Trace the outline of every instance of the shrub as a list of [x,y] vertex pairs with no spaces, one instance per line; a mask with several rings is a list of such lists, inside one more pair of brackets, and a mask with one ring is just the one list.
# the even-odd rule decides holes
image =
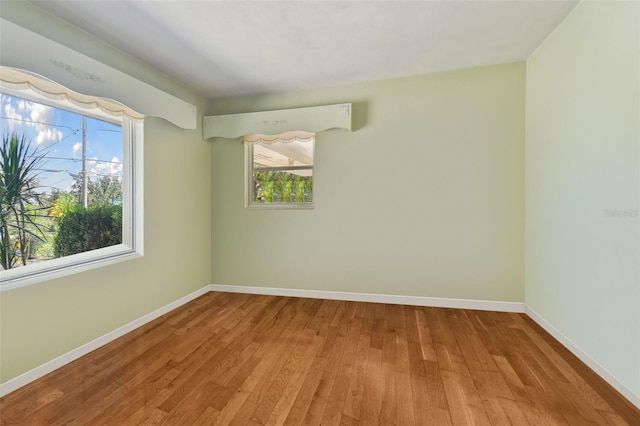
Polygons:
[[55,257],[62,257],[122,243],[122,207],[118,205],[112,205],[98,204],[85,209],[81,207],[64,215],[58,219],[58,230],[54,240],[54,251]]

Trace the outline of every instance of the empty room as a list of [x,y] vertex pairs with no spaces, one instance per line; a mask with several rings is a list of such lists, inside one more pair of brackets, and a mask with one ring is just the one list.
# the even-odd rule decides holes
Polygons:
[[0,425],[472,425],[640,425],[640,1],[525,1],[142,1],[0,0]]

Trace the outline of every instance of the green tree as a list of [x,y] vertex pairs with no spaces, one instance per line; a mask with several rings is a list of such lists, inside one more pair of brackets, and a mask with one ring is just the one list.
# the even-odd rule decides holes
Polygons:
[[[122,200],[122,185],[118,177],[114,176],[104,176],[94,181],[89,179],[87,184],[88,194],[88,206],[103,204],[109,205],[116,204]],[[71,191],[79,203],[83,204],[83,182],[82,173],[73,175],[75,180],[72,186]]]
[[296,193],[295,198],[296,198],[296,202],[300,203],[304,202],[305,198],[305,181],[301,179],[296,179],[295,185],[296,189]]
[[38,169],[45,160],[45,154],[27,140],[25,136],[12,133],[3,135],[0,147],[0,263],[4,269],[10,269],[20,262],[25,266],[29,256],[32,239],[43,240],[47,228],[38,218],[46,213],[46,208],[38,191]]
[[261,203],[270,203],[274,202],[289,203],[300,203],[312,201],[312,176],[302,176],[283,171],[258,171],[254,173],[254,201]]

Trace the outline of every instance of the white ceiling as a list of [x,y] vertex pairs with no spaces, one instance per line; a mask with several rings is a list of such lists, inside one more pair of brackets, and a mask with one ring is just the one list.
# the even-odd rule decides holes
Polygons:
[[136,57],[208,97],[223,97],[274,91],[323,87],[513,61],[526,59],[578,2],[570,1],[404,1],[194,1],[190,0],[156,1],[145,0],[71,1],[46,0],[33,3],[123,51]]

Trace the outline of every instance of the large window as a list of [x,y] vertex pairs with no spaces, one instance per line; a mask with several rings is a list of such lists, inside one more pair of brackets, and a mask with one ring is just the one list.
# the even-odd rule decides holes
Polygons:
[[245,138],[247,154],[247,207],[301,208],[313,208],[313,172],[315,135],[309,133],[306,137],[274,138],[270,140],[265,138]]
[[15,90],[1,88],[0,126],[2,139],[0,151],[0,289],[5,290],[114,262],[142,254],[142,122],[94,108],[86,109],[64,98],[54,99],[31,90]]

